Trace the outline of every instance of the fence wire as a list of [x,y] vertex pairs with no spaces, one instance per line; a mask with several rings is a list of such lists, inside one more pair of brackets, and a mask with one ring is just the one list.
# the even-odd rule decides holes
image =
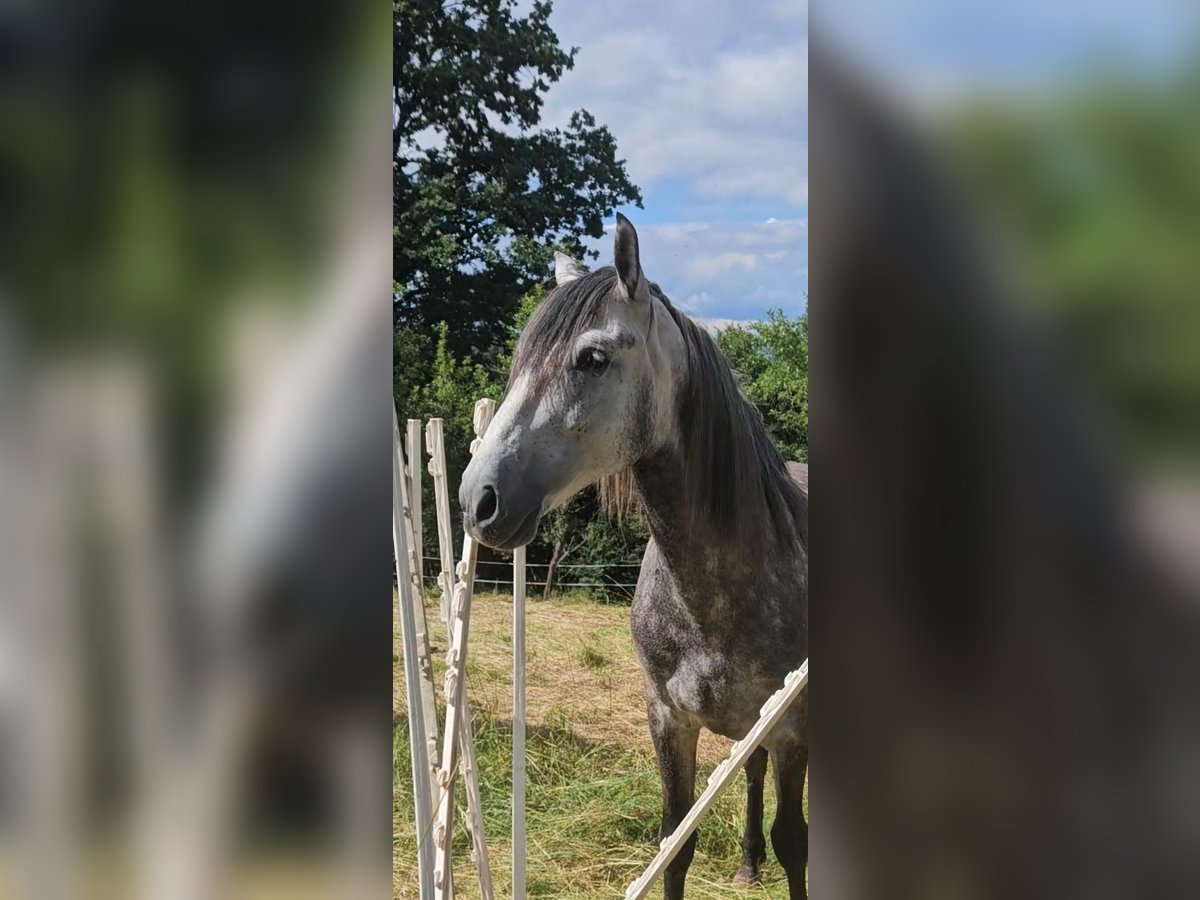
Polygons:
[[[629,592],[637,587],[636,582],[571,582],[555,581],[554,588],[588,588],[619,589]],[[594,569],[627,568],[640,569],[641,561],[603,564],[559,563],[558,570],[578,569],[585,570]],[[498,586],[505,585],[511,589],[513,582],[511,578],[484,578],[477,575],[474,583]],[[497,566],[511,569],[512,562],[504,560],[478,560],[476,566]],[[427,567],[424,581],[427,586],[437,587],[437,574]],[[549,563],[526,563],[526,569],[537,568],[549,569]],[[527,587],[546,587],[547,581],[526,581]],[[424,556],[425,561],[440,565],[440,559],[436,557]]]
[[[566,563],[560,563],[557,568],[564,569],[568,568],[577,569],[629,568],[640,568],[641,560],[634,562],[627,562],[596,564]],[[513,563],[508,560],[478,560],[476,565],[506,566],[510,567]],[[527,562],[526,568],[538,567],[548,568],[550,564]],[[424,560],[436,563],[441,563],[438,557],[424,556]]]

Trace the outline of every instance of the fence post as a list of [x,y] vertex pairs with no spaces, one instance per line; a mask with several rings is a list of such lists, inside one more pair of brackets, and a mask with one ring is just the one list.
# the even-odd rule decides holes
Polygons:
[[439,799],[436,775],[439,757],[437,717],[432,658],[422,587],[414,563],[419,557],[415,550],[411,497],[408,491],[409,478],[404,477],[405,470],[419,467],[420,459],[405,461],[398,439],[394,451],[400,457],[397,461],[401,474],[397,484],[399,491],[404,533],[409,549],[409,581],[412,587],[416,636],[417,663],[420,675],[421,701],[421,711],[424,721],[425,753],[422,761],[431,774],[431,800],[435,809]]
[[513,725],[512,740],[513,770],[512,825],[512,888],[514,900],[524,900],[526,892],[525,747],[526,740],[525,723],[526,678],[525,615],[526,589],[526,548],[522,546],[513,550]]
[[438,539],[441,568],[438,578],[441,594],[439,612],[441,620],[449,625],[454,589],[454,572],[453,547],[448,482],[444,445],[444,421],[440,418],[431,418],[426,427],[426,442],[430,459],[428,468],[433,478],[435,493],[435,508],[438,527]]
[[413,538],[413,546],[416,559],[417,580],[423,594],[424,586],[423,502],[422,491],[422,450],[421,421],[417,419],[407,419],[406,458],[408,462],[408,473],[410,481],[408,488]]
[[[484,827],[481,797],[474,753],[474,744],[466,686],[466,675],[464,666],[463,677],[462,753],[463,757],[463,768],[468,804],[469,825],[472,836],[472,859],[476,862],[482,900],[492,900],[494,894]],[[476,542],[464,533],[463,555],[456,569],[460,582],[455,595],[456,605],[472,602],[477,552]],[[479,399],[473,411],[473,424],[476,437],[470,445],[470,453],[474,455],[494,415],[495,403],[489,399]],[[465,582],[465,590],[460,589]]]
[[[481,897],[491,900],[493,893],[474,756],[466,689],[466,660],[468,645],[472,591],[478,547],[469,535],[464,535],[463,556],[456,570],[459,580],[454,586],[449,613],[451,636],[446,677],[446,722],[441,771],[439,777],[443,796],[434,827],[435,857],[434,868],[435,896],[440,899],[450,897],[451,861],[451,842],[454,814],[453,796],[460,748],[462,752],[474,857],[479,873]],[[442,496],[438,498],[439,534],[449,531],[449,509],[440,421],[435,419],[429,425],[437,421],[435,450],[441,453]],[[474,424],[477,437],[470,448],[475,451],[494,414],[495,402],[489,399],[481,399],[475,404]],[[444,499],[445,523],[441,520]],[[445,559],[447,545],[441,547]]]
[[435,894],[434,885],[435,860],[429,830],[433,825],[432,790],[428,760],[421,762],[426,750],[418,658],[416,620],[409,565],[409,551],[401,504],[401,490],[404,478],[400,463],[400,445],[398,422],[393,407],[393,532],[397,571],[399,616],[401,623],[410,741],[415,813],[415,836],[418,848],[418,881],[421,900],[432,900]]

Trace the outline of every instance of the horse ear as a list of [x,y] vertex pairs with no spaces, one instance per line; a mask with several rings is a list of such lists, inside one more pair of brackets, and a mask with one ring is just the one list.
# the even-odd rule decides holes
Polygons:
[[577,262],[562,252],[555,251],[554,257],[555,265],[555,280],[559,287],[575,280],[585,274]]
[[632,223],[619,211],[616,215],[616,226],[614,244],[614,263],[622,290],[628,300],[649,300],[649,289],[640,265],[638,235]]

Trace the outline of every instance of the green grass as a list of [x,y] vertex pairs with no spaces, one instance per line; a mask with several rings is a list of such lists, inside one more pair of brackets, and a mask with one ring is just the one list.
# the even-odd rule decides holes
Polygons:
[[[661,788],[641,709],[641,683],[628,634],[627,609],[570,600],[530,604],[528,629],[530,710],[527,743],[527,883],[529,897],[618,898],[654,856],[661,813]],[[470,683],[476,748],[489,853],[497,897],[511,893],[511,751],[509,626],[507,597],[479,597],[473,612]],[[696,856],[688,876],[688,897],[787,897],[786,878],[772,855],[764,867],[764,885],[737,889],[730,882],[739,865],[745,801],[745,775],[741,775],[701,823]],[[394,896],[417,897],[410,758],[400,670],[396,672],[400,695],[394,715]],[[462,897],[478,896],[465,821],[465,797],[460,778],[453,849],[456,891]],[[728,745],[702,743],[698,791]],[[766,828],[773,817],[773,792],[767,788]],[[433,628],[434,644],[443,648],[439,626]]]
[[580,648],[579,656],[580,662],[588,668],[599,671],[605,668],[608,663],[607,657],[601,652],[589,645],[585,645]]

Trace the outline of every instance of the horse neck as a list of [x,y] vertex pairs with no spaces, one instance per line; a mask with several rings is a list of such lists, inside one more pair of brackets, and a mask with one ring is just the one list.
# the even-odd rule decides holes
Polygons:
[[[661,557],[678,584],[694,583],[702,592],[727,587],[733,590],[754,587],[763,570],[758,557],[764,548],[747,546],[747,535],[737,533],[736,522],[711,522],[689,501],[712,490],[711,484],[689,483],[688,467],[684,463],[684,443],[695,429],[683,427],[679,419],[680,399],[677,392],[688,390],[688,379],[713,374],[711,369],[688,373],[686,364],[663,365],[674,376],[661,378],[659,384],[673,383],[676,394],[664,399],[675,417],[674,426],[663,429],[663,442],[633,465],[633,483]],[[726,427],[726,421],[743,422],[749,428],[762,427],[756,418],[718,412],[715,403],[728,402],[727,392],[714,388],[707,403],[688,402],[689,409],[714,418],[699,424],[701,433]],[[678,349],[688,358],[693,354],[683,349],[689,340],[678,320],[666,307],[658,318],[662,330],[679,337]],[[748,490],[738,501],[747,503],[762,502],[758,490]],[[702,346],[716,355],[706,365],[727,366],[714,347]],[[756,453],[742,455],[744,465],[762,464]],[[707,479],[694,473],[690,476],[701,483]],[[723,373],[725,379],[733,379],[727,368]],[[738,393],[734,402],[746,403]],[[762,516],[771,515],[765,507]]]
[[650,531],[658,548],[661,558],[677,583],[685,586],[697,580],[711,586],[714,579],[728,580],[731,584],[746,579],[748,573],[742,549],[737,540],[719,540],[720,531],[707,523],[690,521],[683,498],[692,490],[703,490],[703,486],[686,484],[684,468],[677,449],[668,447],[655,451],[633,466],[633,484]]

